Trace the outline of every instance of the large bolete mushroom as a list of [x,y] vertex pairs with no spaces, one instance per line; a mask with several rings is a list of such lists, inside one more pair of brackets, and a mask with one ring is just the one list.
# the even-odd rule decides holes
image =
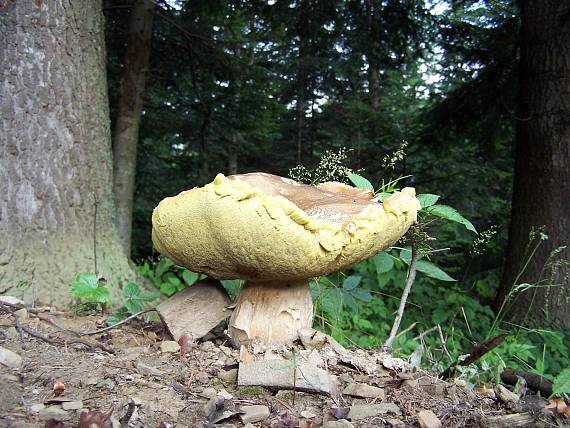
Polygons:
[[347,268],[373,255],[397,241],[415,221],[420,206],[413,188],[406,188],[394,194],[382,203],[374,201],[371,192],[335,182],[324,183],[316,186],[301,184],[292,180],[264,173],[252,173],[226,177],[220,174],[206,186],[189,190],[163,200],[154,211],[152,238],[156,249],[179,264],[217,279],[242,279],[246,280],[229,323],[229,333],[238,344],[245,344],[257,337],[265,344],[288,343],[296,339],[298,329],[312,326],[313,308],[308,279]]

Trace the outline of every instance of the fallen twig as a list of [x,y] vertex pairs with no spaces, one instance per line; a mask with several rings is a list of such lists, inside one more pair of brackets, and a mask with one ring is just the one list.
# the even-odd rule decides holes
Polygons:
[[484,355],[502,343],[508,335],[506,332],[497,336],[491,338],[474,346],[470,353],[468,354],[466,358],[461,361],[457,361],[450,365],[448,368],[438,375],[438,377],[444,380],[451,378],[455,374],[455,369],[457,365],[466,366],[478,360]]
[[540,375],[521,370],[516,370],[508,368],[501,373],[501,380],[507,384],[512,385],[516,385],[519,377],[524,379],[526,381],[526,385],[532,390],[539,391],[546,397],[552,396],[553,388],[553,382]]
[[412,242],[411,259],[407,275],[405,287],[401,298],[399,307],[389,336],[386,340],[382,348],[389,351],[392,347],[392,343],[394,340],[398,331],[403,315],[408,296],[416,276],[416,266],[419,255],[417,244],[414,239]]
[[21,326],[22,330],[23,330],[31,336],[39,339],[51,344],[57,345],[76,344],[76,343],[84,345],[91,349],[95,348],[99,348],[108,353],[113,354],[116,352],[113,349],[101,343],[97,342],[91,342],[84,339],[79,338],[69,339],[54,339],[46,336],[25,326]]
[[92,335],[102,333],[113,329],[137,317],[141,315],[152,311],[156,311],[156,307],[151,307],[153,308],[148,308],[131,315],[128,317],[110,326],[101,329],[85,332],[80,334],[81,336]]

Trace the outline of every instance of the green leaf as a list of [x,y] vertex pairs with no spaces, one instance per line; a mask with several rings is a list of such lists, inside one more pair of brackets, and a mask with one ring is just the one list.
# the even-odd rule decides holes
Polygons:
[[123,306],[113,313],[107,317],[105,321],[108,326],[110,326],[116,324],[121,321],[125,319],[129,314],[126,308]]
[[374,189],[371,183],[365,178],[357,174],[356,174],[349,172],[347,175],[349,179],[356,187],[374,192]]
[[359,300],[365,302],[369,302],[372,300],[372,296],[368,290],[360,288],[351,291],[351,295],[357,300]]
[[555,377],[553,385],[553,395],[559,395],[567,393],[570,393],[570,366],[564,369]]
[[[416,264],[416,271],[421,272],[427,276],[442,281],[451,282],[456,280],[443,271],[443,270],[433,263],[425,260],[419,259]],[[411,262],[411,249],[405,248],[400,251],[400,256],[401,260],[409,266]]]
[[125,294],[127,298],[132,299],[133,297],[137,297],[140,293],[140,289],[138,285],[137,284],[133,282],[129,282],[123,289],[123,293]]
[[93,273],[89,272],[86,272],[75,275],[75,281],[72,285],[77,285],[82,287],[86,289],[91,289],[93,290],[99,286],[99,278]]
[[445,205],[435,205],[430,207],[426,210],[429,214],[452,221],[459,223],[465,226],[469,230],[477,233],[476,229],[470,221],[466,219],[455,209],[449,206]]
[[424,260],[418,260],[416,267],[418,271],[423,273],[427,276],[441,281],[452,282],[457,281],[450,276],[437,266],[431,262]]
[[109,290],[105,287],[104,286],[100,286],[93,290],[92,297],[90,300],[94,302],[107,304],[110,300],[110,294]]
[[169,297],[176,293],[177,289],[176,285],[175,285],[170,282],[165,282],[160,285],[160,292],[165,295]]
[[190,286],[191,285],[195,283],[198,279],[199,278],[199,274],[191,271],[187,269],[184,269],[182,273],[182,277],[186,284]]
[[125,306],[128,311],[130,314],[134,314],[139,312],[144,308],[141,304],[136,301],[131,299],[127,299],[125,302]]
[[361,276],[349,276],[344,279],[343,284],[343,289],[347,291],[349,291],[355,289],[359,284],[362,278]]
[[160,278],[168,269],[174,265],[174,263],[169,259],[165,257],[162,257],[156,267],[155,272],[156,277]]
[[380,202],[382,202],[394,194],[390,193],[382,192],[377,194],[376,195],[376,196]]
[[349,292],[343,294],[343,304],[348,307],[350,308],[353,313],[356,313],[358,309],[356,302],[354,298]]
[[421,205],[422,209],[424,209],[431,206],[435,204],[439,198],[439,195],[431,194],[420,194],[415,197],[419,200],[419,201]]
[[385,252],[380,252],[372,258],[376,271],[379,274],[388,272],[393,269],[394,263],[393,258]]

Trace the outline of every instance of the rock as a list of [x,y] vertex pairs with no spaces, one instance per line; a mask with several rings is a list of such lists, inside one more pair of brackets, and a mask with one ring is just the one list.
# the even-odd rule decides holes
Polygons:
[[6,348],[0,346],[0,363],[10,368],[17,368],[21,367],[22,363],[22,357],[16,353]]
[[332,421],[326,421],[322,426],[322,428],[354,428],[354,425],[345,419],[340,419],[342,420]]
[[[156,368],[146,364],[140,361],[139,360],[136,364],[136,368],[138,372],[142,375],[158,377],[161,377],[164,373]],[[198,372],[201,373],[203,372]]]
[[[261,386],[273,389],[296,389],[297,391],[326,394],[331,395],[336,395],[338,390],[338,382],[335,376],[331,375],[326,371],[306,362],[300,362],[295,369],[291,361],[285,360],[263,360],[246,363],[240,363],[238,374],[238,386]],[[293,380],[293,372],[295,372],[295,386]]]
[[16,310],[13,314],[18,320],[19,322],[23,322],[28,319],[29,314],[28,313],[27,309],[23,308]]
[[71,416],[66,411],[58,407],[53,406],[51,407],[46,407],[40,410],[38,416],[40,420],[47,420],[52,419],[60,420],[69,418]]
[[22,300],[15,297],[6,295],[2,295],[1,297],[0,295],[0,303],[4,303],[14,305],[25,305],[25,302]]
[[195,340],[204,336],[222,321],[230,316],[232,311],[228,307],[231,301],[225,290],[219,281],[208,279],[196,283],[171,297],[157,306],[157,312],[175,340],[178,340],[186,331]]
[[199,395],[205,398],[211,399],[217,396],[217,392],[215,388],[209,387],[208,388],[204,388],[203,390]]
[[417,415],[418,421],[421,428],[441,428],[442,424],[438,417],[430,410],[421,410]]
[[348,417],[353,421],[359,420],[384,414],[390,413],[398,415],[401,415],[401,411],[397,405],[393,403],[379,403],[377,404],[373,404],[357,405],[351,406],[349,412]]
[[243,406],[239,409],[244,413],[239,416],[243,423],[252,423],[259,422],[269,417],[270,411],[268,407],[263,405],[254,405],[250,406]]
[[202,384],[206,384],[209,383],[209,377],[207,373],[203,371],[199,371],[196,375],[195,377],[196,381],[197,381]]
[[45,408],[45,405],[42,403],[38,403],[34,404],[29,407],[28,408],[28,412],[33,413],[33,414],[38,413],[43,409]]
[[418,388],[418,380],[416,379],[411,379],[409,380],[405,380],[402,385],[402,388],[410,393],[414,393]]
[[180,351],[181,347],[176,341],[163,341],[160,346],[161,352],[164,353],[176,353]]
[[462,388],[465,388],[466,386],[467,385],[465,380],[461,379],[456,379],[454,382],[455,385]]
[[304,410],[300,412],[300,416],[303,418],[308,419],[313,419],[317,417],[317,416],[314,412],[306,410]]
[[428,394],[435,397],[442,398],[445,396],[445,386],[442,382],[438,382],[433,384],[427,385],[423,388]]
[[229,383],[234,383],[237,381],[238,375],[238,369],[232,369],[227,371],[221,370],[218,374],[218,378],[223,381]]
[[243,428],[255,428],[253,424],[252,423],[249,423],[245,424]]
[[298,330],[299,338],[305,349],[321,349],[327,342],[327,336],[323,333],[318,331],[311,328],[302,328]]
[[97,385],[99,380],[98,379],[98,378],[94,376],[91,376],[86,379],[85,384],[86,386],[93,385]]
[[71,401],[67,402],[63,402],[62,405],[63,410],[69,411],[70,410],[78,410],[83,408],[83,402],[81,401]]
[[343,394],[359,397],[366,398],[375,398],[384,399],[385,395],[384,390],[381,388],[361,383],[351,383],[343,390]]
[[404,428],[405,426],[405,425],[402,421],[398,419],[390,418],[385,421],[392,427],[399,428]]
[[497,384],[494,389],[495,393],[500,400],[505,403],[515,403],[519,401],[520,397],[516,394],[512,392],[502,385],[501,384]]

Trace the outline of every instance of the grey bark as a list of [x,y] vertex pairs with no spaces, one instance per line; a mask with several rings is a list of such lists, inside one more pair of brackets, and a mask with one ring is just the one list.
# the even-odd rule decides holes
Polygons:
[[154,4],[149,0],[135,0],[131,14],[127,51],[121,85],[118,107],[118,114],[113,136],[113,172],[115,201],[117,209],[117,221],[122,244],[126,253],[131,256],[132,217],[134,198],[137,151],[142,104],[148,69],[152,31],[153,12]]
[[[500,307],[514,282],[522,283],[539,284],[542,288],[533,288],[517,295],[509,312],[514,322],[525,322],[532,325],[560,329],[570,336],[570,251],[569,247],[550,257],[557,248],[570,245],[570,20],[570,4],[556,0],[527,0],[521,2],[521,47],[518,120],[516,135],[516,157],[512,212],[507,258],[500,292],[496,302],[496,310]],[[544,241],[521,276],[516,280],[523,267],[530,228],[545,226],[549,239]]]
[[[76,273],[95,270],[95,239],[99,273],[108,279],[113,294],[122,280],[135,277],[120,244],[115,224],[112,185],[111,146],[105,65],[104,24],[100,0],[51,0],[42,2],[18,1],[0,10],[0,156],[0,292],[22,296],[29,302],[37,300],[48,304],[67,305],[71,300],[69,286]],[[97,222],[94,226],[96,200]]]

